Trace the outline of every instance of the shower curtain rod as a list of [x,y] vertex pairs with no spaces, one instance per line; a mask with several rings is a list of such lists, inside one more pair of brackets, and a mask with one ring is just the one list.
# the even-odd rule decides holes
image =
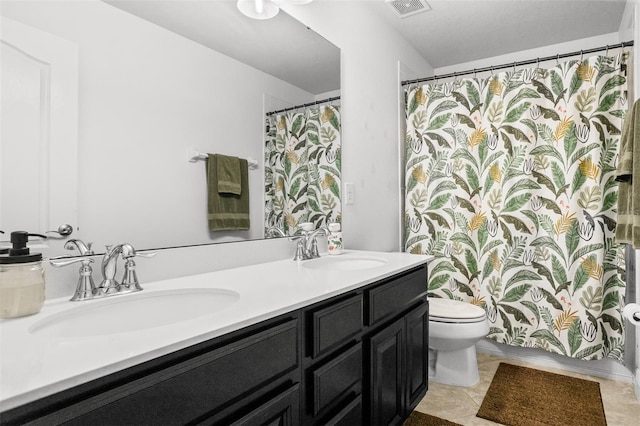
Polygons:
[[622,48],[634,45],[634,41],[629,41],[616,44],[610,45],[567,53],[521,61],[515,61],[515,62],[463,71],[428,77],[411,80],[406,80],[401,83],[402,86],[418,83],[442,79],[483,72],[491,71],[519,66],[528,65],[551,60],[565,58],[580,55],[593,53],[616,48]]
[[340,96],[335,96],[337,97],[331,97],[326,99],[313,102],[299,105],[267,113],[268,114],[265,115],[270,116],[277,113],[289,111],[294,110],[300,108],[316,105],[324,103],[331,102],[336,100],[340,100]]

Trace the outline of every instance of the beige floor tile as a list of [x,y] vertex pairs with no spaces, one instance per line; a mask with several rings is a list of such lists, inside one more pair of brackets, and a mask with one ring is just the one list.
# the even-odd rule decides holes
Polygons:
[[456,417],[462,417],[471,415],[475,416],[480,406],[463,391],[458,387],[434,383],[430,383],[427,395],[419,404],[415,410],[443,418],[448,419]]
[[498,424],[494,422],[477,417],[475,415],[464,417],[452,419],[447,420],[452,421],[464,426],[494,426]]
[[504,362],[552,372],[599,382],[608,426],[640,426],[640,402],[636,398],[632,384],[562,370],[554,368],[528,364],[518,360],[502,358],[497,356],[478,352],[478,364],[480,375],[479,383],[471,387],[465,388],[439,384],[431,382],[426,397],[418,404],[417,410],[429,414],[467,426],[477,426],[496,425],[499,424],[475,417],[500,362]]
[[480,406],[490,386],[491,382],[500,362],[499,360],[490,360],[479,363],[480,380],[475,386],[462,388],[462,390]]

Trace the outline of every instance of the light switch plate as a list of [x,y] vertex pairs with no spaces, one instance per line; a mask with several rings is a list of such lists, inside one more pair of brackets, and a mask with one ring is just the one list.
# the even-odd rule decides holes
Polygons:
[[345,182],[344,186],[345,202],[346,205],[354,204],[354,184],[351,182]]

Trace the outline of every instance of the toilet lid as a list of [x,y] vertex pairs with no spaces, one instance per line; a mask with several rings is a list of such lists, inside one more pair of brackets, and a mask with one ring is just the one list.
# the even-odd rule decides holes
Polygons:
[[428,298],[429,304],[429,318],[441,322],[471,322],[480,321],[484,319],[486,315],[484,309],[472,304],[451,299],[433,298]]

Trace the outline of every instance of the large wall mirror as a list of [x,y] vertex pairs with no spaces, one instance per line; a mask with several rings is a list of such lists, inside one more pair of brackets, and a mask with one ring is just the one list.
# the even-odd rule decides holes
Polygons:
[[[0,187],[0,231],[25,230],[36,232],[55,231],[66,222],[73,226],[73,234],[63,239],[56,232],[42,245],[47,256],[78,254],[63,249],[64,242],[71,237],[94,243],[94,252],[103,252],[105,245],[127,242],[139,250],[260,239],[265,237],[269,202],[265,194],[265,172],[271,167],[265,162],[265,146],[270,128],[267,113],[340,96],[340,50],[283,11],[266,21],[253,20],[238,12],[235,0],[195,1],[78,0],[6,1],[1,2],[3,55],[8,48],[20,64],[22,54],[28,60],[26,66],[52,109],[67,106],[66,122],[51,115],[43,125],[41,99],[30,114],[41,130],[30,135],[34,141],[32,151],[6,149],[16,142],[3,132],[1,154],[3,171]],[[189,160],[196,154],[214,153],[257,160],[257,168],[249,170],[251,226],[247,231],[209,232],[207,220],[206,162]],[[60,88],[55,79],[65,67],[31,55],[29,46],[34,43],[30,30],[71,52],[59,59],[77,72],[68,89]],[[14,185],[7,164],[14,164],[9,155],[33,164],[32,172],[40,201],[33,201]],[[314,155],[324,162],[313,170],[321,182],[335,165],[336,153],[326,149]],[[54,145],[47,145],[50,135],[60,130],[60,123],[68,128],[61,139],[70,141],[63,156]],[[321,123],[330,123],[330,113],[318,109],[317,116]],[[298,109],[276,115],[280,116],[300,114]],[[60,190],[69,195],[65,199],[55,194]],[[3,67],[3,86],[9,72]],[[282,224],[282,219],[273,219],[273,225]],[[68,183],[57,182],[64,174]],[[7,234],[0,237],[6,247]]]

